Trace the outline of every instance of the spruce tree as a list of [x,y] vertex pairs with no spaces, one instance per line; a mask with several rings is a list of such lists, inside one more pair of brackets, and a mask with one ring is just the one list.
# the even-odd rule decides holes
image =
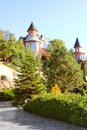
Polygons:
[[20,74],[18,75],[18,79],[15,80],[15,84],[18,88],[16,92],[16,94],[19,96],[16,98],[20,98],[18,97],[22,98],[23,96],[24,100],[28,98],[32,98],[33,96],[41,94],[45,92],[46,92],[46,88],[44,86],[44,81],[43,76],[42,78],[38,70],[38,62],[36,57],[34,53],[30,47],[29,48],[26,53],[25,57],[22,61],[22,64],[20,66]]

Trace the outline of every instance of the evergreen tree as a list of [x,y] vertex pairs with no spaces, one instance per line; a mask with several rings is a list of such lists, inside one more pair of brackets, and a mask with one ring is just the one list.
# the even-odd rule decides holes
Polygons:
[[15,84],[18,88],[19,89],[15,92],[17,92],[16,94],[18,95],[17,98],[18,99],[23,97],[23,101],[24,100],[28,98],[32,98],[32,96],[38,95],[44,93],[46,91],[46,87],[45,89],[43,82],[44,84],[44,80],[43,77],[41,77],[40,73],[38,71],[38,62],[36,57],[34,53],[30,47],[29,50],[27,50],[25,57],[23,60],[21,65],[20,66],[20,74],[18,75],[18,79],[15,80]]
[[51,56],[50,58],[46,58],[46,60],[44,62],[44,73],[46,77],[47,81],[48,88],[51,89],[52,86],[56,84],[55,83],[59,85],[61,90],[64,91],[72,89],[75,86],[80,86],[82,83],[83,82],[82,77],[82,73],[80,67],[80,66],[73,57],[71,53],[65,48],[64,43],[63,41],[59,40],[54,40],[48,48],[48,51]]

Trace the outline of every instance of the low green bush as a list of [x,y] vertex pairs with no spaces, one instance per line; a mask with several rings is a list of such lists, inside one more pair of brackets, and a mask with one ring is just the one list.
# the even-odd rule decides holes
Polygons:
[[15,95],[14,94],[13,90],[11,89],[7,89],[5,90],[0,90],[0,101],[9,101],[13,100]]
[[72,123],[79,126],[86,127],[87,127],[87,100],[86,96],[82,97],[81,95],[77,94],[73,94],[67,93],[69,94],[62,94],[58,95],[50,94],[43,95],[39,97],[29,101],[29,102],[25,104],[23,108],[24,108],[24,110],[29,112],[37,114],[41,116],[48,117],[46,118],[51,118],[62,121]]

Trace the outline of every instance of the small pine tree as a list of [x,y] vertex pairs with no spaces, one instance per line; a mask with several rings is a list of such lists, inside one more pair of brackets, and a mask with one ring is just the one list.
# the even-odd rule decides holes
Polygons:
[[25,58],[24,58],[20,67],[20,74],[18,75],[18,79],[15,80],[15,84],[18,88],[16,92],[17,96],[18,94],[17,99],[18,99],[20,95],[20,98],[24,99],[24,100],[28,98],[32,98],[33,96],[41,94],[45,92],[46,92],[46,87],[45,89],[43,82],[44,84],[44,79],[41,77],[39,71],[38,73],[38,68],[37,64],[38,66],[38,60],[37,62],[36,57],[34,53],[30,47],[29,50],[27,50]]
[[58,85],[56,83],[51,89],[51,93],[56,94],[60,94],[61,92],[61,91]]

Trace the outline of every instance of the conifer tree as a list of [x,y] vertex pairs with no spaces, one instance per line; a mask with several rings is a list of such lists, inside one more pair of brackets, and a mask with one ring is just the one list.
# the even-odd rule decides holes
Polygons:
[[64,45],[64,42],[60,40],[54,40],[48,48],[48,51],[51,56],[51,58],[46,57],[48,58],[44,61],[44,73],[46,77],[47,81],[47,87],[51,89],[51,87],[55,85],[55,83],[59,85],[61,90],[64,91],[68,90],[73,89],[74,85],[75,86],[79,87],[78,86],[82,85],[83,81],[82,73],[81,70],[80,66],[76,61],[69,51],[68,51]]
[[18,90],[16,91],[18,95],[20,95],[21,98],[23,96],[24,99],[28,98],[32,98],[33,95],[38,95],[45,92],[46,91],[46,87],[45,89],[43,82],[44,84],[44,80],[43,77],[41,77],[40,73],[38,71],[38,62],[36,57],[34,53],[30,47],[29,48],[26,53],[25,58],[24,58],[20,67],[20,74],[18,75],[18,79],[15,80],[15,84],[18,88]]

